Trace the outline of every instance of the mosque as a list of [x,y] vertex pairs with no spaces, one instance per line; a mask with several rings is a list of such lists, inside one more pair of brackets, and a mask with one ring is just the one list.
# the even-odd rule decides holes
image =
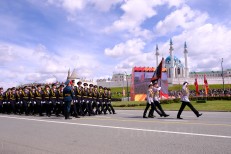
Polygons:
[[[209,84],[221,84],[223,83],[222,76],[222,71],[215,71],[195,72],[189,72],[188,61],[188,53],[186,41],[184,44],[184,48],[183,52],[184,56],[184,63],[178,58],[175,56],[173,51],[174,51],[172,39],[170,39],[170,46],[169,51],[170,55],[165,59],[163,67],[165,67],[167,71],[168,82],[170,85],[173,84],[181,84],[185,81],[189,82],[190,84],[194,84],[196,75],[198,78],[199,85],[204,83],[204,75],[206,75],[207,79]],[[223,73],[226,83],[224,84],[230,84],[231,80],[231,69],[226,69],[228,70],[224,70]],[[159,62],[159,55],[160,57],[158,46],[156,46],[156,50],[155,54],[156,58],[156,66],[158,66]]]

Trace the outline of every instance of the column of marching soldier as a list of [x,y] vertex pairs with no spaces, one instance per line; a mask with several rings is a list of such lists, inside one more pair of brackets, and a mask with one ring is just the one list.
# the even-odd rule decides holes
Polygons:
[[[24,88],[9,88],[7,91],[3,92],[3,88],[0,88],[0,113],[11,114],[16,114],[35,115],[44,116],[44,112],[49,118],[53,114],[57,116],[64,115],[64,111],[63,92],[64,85],[57,86],[56,84],[52,84],[52,86],[46,85],[43,89],[41,85],[29,87],[25,86]],[[91,84],[84,83],[82,88],[82,82],[77,83],[78,86],[74,86],[74,81],[72,87],[74,96],[71,105],[71,115],[79,119],[79,116],[103,114],[107,114],[107,110],[111,115],[111,113],[116,114],[111,104],[111,92],[110,88],[103,87]]]

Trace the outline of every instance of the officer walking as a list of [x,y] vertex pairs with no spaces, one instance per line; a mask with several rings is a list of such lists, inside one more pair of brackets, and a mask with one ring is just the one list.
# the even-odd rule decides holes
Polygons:
[[70,109],[71,103],[73,99],[73,94],[74,96],[71,86],[72,84],[70,80],[67,80],[65,83],[66,86],[63,90],[64,101],[65,111],[65,119],[72,119],[69,117],[70,111]]
[[190,102],[189,99],[189,95],[188,82],[184,82],[183,85],[182,90],[182,94],[181,101],[182,103],[177,115],[177,119],[184,119],[180,117],[180,116],[184,109],[186,105],[194,112],[197,117],[199,117],[203,114],[201,113],[199,113],[193,106]]

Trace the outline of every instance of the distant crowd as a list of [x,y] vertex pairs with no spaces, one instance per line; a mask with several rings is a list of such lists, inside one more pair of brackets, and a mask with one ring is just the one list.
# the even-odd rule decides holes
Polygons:
[[[216,97],[227,96],[227,97],[231,96],[231,89],[209,89],[207,96],[204,89],[203,90],[199,90],[198,96],[197,94],[196,96],[196,91],[194,90],[190,90],[190,96],[193,97],[199,96]],[[171,97],[180,98],[181,95],[181,91],[180,90],[178,91],[169,91],[169,96]]]

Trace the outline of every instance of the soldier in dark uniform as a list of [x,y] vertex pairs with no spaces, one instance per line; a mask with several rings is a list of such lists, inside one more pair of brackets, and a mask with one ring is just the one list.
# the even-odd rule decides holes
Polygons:
[[43,116],[43,103],[44,105],[43,100],[43,96],[44,98],[43,94],[44,94],[41,88],[41,85],[37,85],[37,88],[35,92],[35,97],[36,105],[36,109],[39,115],[39,116]]
[[58,92],[57,94],[56,84],[54,84],[56,83],[52,84],[52,88],[50,90],[50,100],[51,102],[50,106],[50,110],[51,110],[54,115],[55,113],[57,117],[57,96]]
[[77,108],[77,104],[76,106],[77,102],[77,95],[76,97],[77,91],[77,86],[73,86],[75,85],[75,80],[70,81],[72,82],[72,85],[71,85],[73,93],[73,100],[71,106],[71,112],[73,116],[73,117],[77,118],[81,118],[78,116]]
[[89,111],[91,115],[94,115],[92,108],[93,102],[93,84],[91,84],[89,85],[88,94],[88,102],[89,100],[88,107]]
[[32,115],[35,115],[36,113],[36,107],[35,94],[36,90],[34,86],[32,86],[30,92],[30,105],[29,110],[31,114],[32,112]]
[[70,112],[69,114],[70,110],[70,106],[73,99],[73,92],[71,86],[72,84],[70,80],[67,80],[65,83],[66,87],[63,89],[64,101],[65,105],[64,103],[65,109],[65,119],[71,119],[69,116]]
[[94,107],[95,109],[94,115],[95,113],[95,115],[99,114],[99,110],[98,106],[99,102],[98,97],[98,86],[96,85],[94,85],[93,94],[93,101],[92,109],[94,112]]
[[60,85],[58,89],[58,90],[57,104],[55,105],[57,105],[56,116],[60,116],[58,115],[62,112],[64,116],[64,112],[63,99],[64,99],[63,94],[63,89],[64,85]]
[[23,102],[22,93],[23,91],[21,87],[20,87],[18,92],[17,95],[18,100],[17,98],[18,103],[17,106],[18,106],[18,110],[19,114],[23,114],[23,110],[24,106],[23,108]]
[[25,86],[24,89],[24,91],[22,91],[22,95],[23,107],[25,114],[25,115],[29,115],[29,106],[30,98],[30,94],[29,90],[27,86]]
[[45,88],[43,92],[44,94],[44,98],[45,104],[42,105],[45,105],[46,110],[46,114],[49,118],[51,115],[51,110],[52,104],[50,100],[50,89],[49,85],[45,85]]
[[82,92],[83,100],[82,99],[83,103],[83,109],[84,115],[88,114],[90,117],[91,113],[90,112],[88,102],[89,104],[88,95],[88,86],[87,88],[88,84],[86,83],[84,83],[84,87]]
[[108,88],[108,106],[110,110],[111,110],[113,114],[116,114],[114,109],[111,103],[111,90],[112,89]]
[[16,113],[16,107],[15,109],[17,96],[16,93],[16,89],[14,86],[11,90],[11,92],[9,94],[10,108],[9,106],[10,110],[8,113],[13,112],[15,115]]
[[9,87],[5,93],[4,97],[5,99],[4,108],[6,113],[9,114],[10,114],[11,110],[11,106],[9,98],[10,96],[11,90]]
[[0,87],[0,113],[3,113],[3,108],[4,96],[3,89],[4,88]]
[[103,110],[103,87],[101,86],[99,86],[98,100],[99,104],[98,105],[98,112],[99,110],[98,114],[102,114]]
[[107,89],[108,88],[104,87],[103,100],[103,110],[104,114],[108,114],[107,113],[108,110],[111,115],[111,112],[108,106],[108,94]]
[[82,100],[82,91],[83,87],[82,86],[81,87],[82,83],[80,80],[77,84],[78,86],[76,90],[77,104],[76,103],[77,107],[77,110],[78,114],[84,116]]

